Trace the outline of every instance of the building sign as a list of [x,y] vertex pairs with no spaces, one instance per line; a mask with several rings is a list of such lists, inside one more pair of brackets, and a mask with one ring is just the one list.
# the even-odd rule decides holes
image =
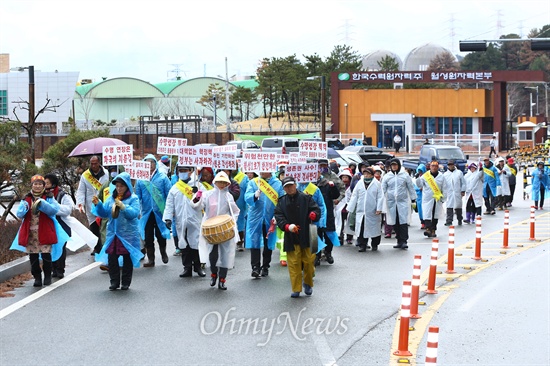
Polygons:
[[385,82],[474,82],[490,82],[494,81],[494,76],[493,72],[487,71],[440,71],[396,72],[371,72],[339,73],[337,78],[341,81],[369,83],[368,82],[376,83]]

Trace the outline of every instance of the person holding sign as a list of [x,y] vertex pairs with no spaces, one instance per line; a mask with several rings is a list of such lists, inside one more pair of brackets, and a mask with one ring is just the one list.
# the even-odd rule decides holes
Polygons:
[[274,212],[275,219],[279,228],[285,233],[284,238],[284,248],[287,253],[287,266],[289,273],[292,290],[291,297],[295,298],[299,297],[303,287],[304,293],[309,296],[313,293],[313,277],[315,270],[314,262],[315,254],[311,252],[310,233],[310,223],[318,221],[321,216],[321,211],[311,196],[297,190],[295,179],[291,175],[284,178],[282,183],[286,194],[279,199]]
[[416,180],[417,187],[422,190],[422,205],[423,215],[425,222],[425,230],[424,235],[430,238],[437,237],[436,233],[438,221],[445,218],[445,212],[443,208],[443,204],[446,200],[449,193],[448,184],[443,173],[439,172],[439,165],[437,161],[432,161],[430,164],[430,169]]
[[163,263],[168,263],[168,257],[166,251],[166,239],[170,239],[170,231],[162,220],[166,199],[171,188],[171,184],[167,176],[157,170],[157,161],[154,155],[150,154],[145,157],[144,161],[150,162],[150,181],[141,180],[137,180],[135,187],[136,194],[140,200],[141,206],[141,215],[139,229],[141,237],[145,242],[145,247],[147,254],[148,260],[143,267],[155,267],[155,255],[154,238],[157,238],[158,243]]
[[205,210],[202,225],[203,231],[207,220],[223,216],[229,217],[233,224],[232,230],[235,232],[233,235],[227,235],[228,239],[214,244],[206,244],[206,239],[203,232],[201,238],[201,250],[207,247],[209,265],[211,269],[211,277],[210,286],[214,287],[218,281],[218,289],[227,291],[226,280],[228,269],[234,267],[236,232],[235,222],[239,214],[239,210],[232,196],[229,192],[230,179],[225,172],[218,172],[213,181],[215,188],[207,192],[201,200],[201,208]]
[[497,193],[498,189],[501,185],[500,177],[497,170],[492,163],[489,158],[485,158],[483,166],[484,178],[483,196],[485,202],[486,210],[485,214],[495,215],[495,209]]
[[172,219],[175,219],[175,230],[174,237],[178,236],[178,247],[181,251],[182,262],[184,270],[179,277],[192,277],[192,268],[201,277],[205,277],[205,272],[202,270],[199,255],[199,240],[202,215],[202,210],[200,202],[200,198],[203,192],[190,184],[193,167],[187,166],[177,166],[176,171],[179,179],[176,183],[170,190],[166,201],[166,205],[163,216],[167,228],[172,228]]
[[[101,251],[96,257],[97,261],[105,262],[107,256],[109,268],[110,283],[109,290],[117,290],[120,286],[121,290],[128,290],[132,280],[133,268],[139,268],[143,254],[140,249],[140,240],[136,233],[138,229],[138,217],[140,213],[140,207],[138,198],[133,192],[129,173],[123,172],[113,179],[111,186],[111,194],[102,203],[96,195],[92,200],[94,206],[92,210],[97,216],[108,219],[106,239]],[[122,255],[122,276],[120,269],[119,260]]]
[[[245,195],[245,201],[249,207],[245,238],[245,247],[251,251],[251,255],[252,277],[256,278],[268,276],[273,251],[277,239],[275,230],[268,233],[273,219],[273,215],[278,198],[284,193],[281,182],[269,172],[261,172],[259,177],[250,180],[247,187]],[[263,253],[261,250],[263,246]]]
[[98,237],[98,241],[92,253],[92,254],[97,253],[101,250],[100,227],[101,220],[92,214],[92,197],[98,194],[101,189],[103,184],[109,180],[108,175],[104,168],[100,164],[99,156],[92,156],[90,159],[90,168],[84,171],[80,178],[79,185],[76,194],[76,205],[79,211],[86,214],[89,224],[89,228],[92,233]]

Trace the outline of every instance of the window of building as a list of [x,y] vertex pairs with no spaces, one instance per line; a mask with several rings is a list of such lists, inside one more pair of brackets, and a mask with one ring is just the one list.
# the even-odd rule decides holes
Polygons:
[[8,114],[8,107],[7,94],[7,90],[0,90],[0,115],[5,116],[9,115]]
[[436,121],[435,117],[430,117],[426,118],[426,133],[429,134],[435,134],[436,132]]
[[445,117],[440,117],[438,122],[439,126],[439,133],[442,134],[447,134],[451,133],[451,118]]
[[452,133],[455,134],[460,134],[463,132],[462,119],[457,117],[453,117],[455,118],[452,118]]
[[465,119],[466,121],[465,131],[461,132],[467,134],[472,134],[473,132],[473,119],[470,117],[468,117]]
[[532,140],[532,131],[519,131],[519,140]]

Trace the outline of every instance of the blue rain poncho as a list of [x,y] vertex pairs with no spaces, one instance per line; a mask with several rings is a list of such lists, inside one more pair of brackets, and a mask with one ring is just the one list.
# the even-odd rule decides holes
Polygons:
[[[139,221],[139,231],[142,239],[145,240],[145,227],[151,213],[155,214],[155,220],[163,238],[170,239],[170,231],[166,226],[162,220],[166,200],[171,187],[171,182],[165,174],[158,171],[158,169],[154,171],[150,181],[138,180],[135,187],[135,192],[141,203],[141,217]],[[150,154],[145,157],[144,161],[149,160],[157,161],[154,155]]]
[[239,182],[240,190],[241,194],[240,194],[238,199],[237,199],[236,203],[240,211],[237,221],[237,228],[239,232],[245,231],[246,219],[248,212],[248,206],[245,200],[245,192],[246,192],[249,180],[248,176],[245,174],[241,181]]
[[92,207],[92,213],[97,216],[108,219],[106,240],[99,254],[95,254],[96,261],[103,263],[108,263],[108,256],[106,251],[113,243],[115,236],[120,240],[129,253],[134,267],[139,268],[140,262],[144,255],[141,251],[139,234],[137,236],[138,224],[138,218],[140,211],[140,206],[138,197],[133,192],[129,173],[123,172],[118,175],[113,181],[121,178],[127,186],[131,195],[121,201],[125,206],[125,210],[120,210],[120,214],[116,219],[112,217],[111,211],[114,204],[116,193],[116,187],[112,182],[110,185],[110,191],[114,193],[104,202],[100,202]]

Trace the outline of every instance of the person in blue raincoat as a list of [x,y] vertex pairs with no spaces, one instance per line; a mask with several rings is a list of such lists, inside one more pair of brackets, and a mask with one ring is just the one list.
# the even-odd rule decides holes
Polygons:
[[139,223],[139,230],[141,237],[145,244],[148,260],[143,267],[155,267],[155,256],[154,237],[157,239],[163,263],[168,263],[168,257],[166,253],[166,239],[170,239],[170,231],[166,226],[162,219],[166,200],[171,187],[170,181],[166,175],[157,170],[157,161],[153,154],[149,154],[143,160],[151,163],[150,169],[151,177],[150,181],[138,180],[135,186],[135,192],[141,203],[141,217]]
[[550,170],[544,167],[544,162],[540,161],[537,163],[537,167],[532,173],[532,197],[534,204],[535,209],[543,209],[545,198],[546,191],[550,190],[550,176],[549,178]]
[[[297,183],[297,190],[306,194],[312,196],[313,201],[318,205],[321,213],[319,220],[313,222],[317,227],[318,229],[322,229],[326,227],[327,219],[327,210],[322,192],[314,183],[311,182],[307,183]],[[318,244],[317,253],[313,253],[315,254],[319,253],[326,247],[326,243],[322,239],[322,237],[318,235]]]
[[498,170],[493,166],[493,164],[489,158],[485,158],[483,167],[484,177],[483,195],[485,203],[486,210],[485,214],[495,215],[495,208],[497,193],[497,187],[501,186]]
[[[128,290],[132,280],[133,267],[139,268],[143,254],[140,249],[140,238],[136,234],[138,230],[138,218],[140,211],[139,199],[133,192],[129,173],[123,172],[113,179],[110,189],[113,193],[103,203],[96,195],[92,199],[92,213],[102,218],[108,219],[106,238],[100,253],[96,255],[96,261],[104,263],[108,261],[110,281],[109,290],[116,290],[122,285],[121,290]],[[122,277],[119,265],[119,256],[122,256]]]
[[237,242],[237,251],[244,251],[245,228],[246,224],[246,219],[248,212],[248,207],[245,201],[245,192],[246,192],[249,180],[248,176],[240,170],[237,170],[232,178],[239,184],[241,193],[236,201],[237,206],[240,210],[239,215],[237,221],[237,228],[239,236],[239,240]]
[[[421,229],[423,230],[425,229],[425,225],[424,220],[422,209],[422,191],[416,184],[416,179],[413,182],[415,189],[417,197],[416,201],[418,214],[419,214],[419,218],[421,223]],[[420,163],[416,170],[416,173],[415,178],[417,178],[421,177],[427,170],[425,165]]]
[[[36,175],[31,178],[31,190],[21,201],[16,214],[18,218],[22,219],[22,223],[10,249],[17,250],[28,253],[31,266],[31,273],[35,279],[33,287],[40,287],[43,285],[50,285],[52,281],[52,262],[58,260],[61,256],[64,244],[68,241],[69,236],[61,226],[55,217],[60,208],[59,204],[51,193],[45,193],[45,180],[41,175]],[[42,257],[42,269],[40,266],[40,257]],[[45,275],[42,281],[42,271]]]
[[251,255],[252,277],[256,278],[268,276],[272,255],[272,251],[274,250],[277,238],[275,231],[268,233],[273,217],[278,198],[284,194],[280,180],[273,176],[271,172],[261,172],[259,177],[250,180],[247,187],[245,195],[245,201],[248,206],[248,215],[246,224],[245,247],[251,251]]

